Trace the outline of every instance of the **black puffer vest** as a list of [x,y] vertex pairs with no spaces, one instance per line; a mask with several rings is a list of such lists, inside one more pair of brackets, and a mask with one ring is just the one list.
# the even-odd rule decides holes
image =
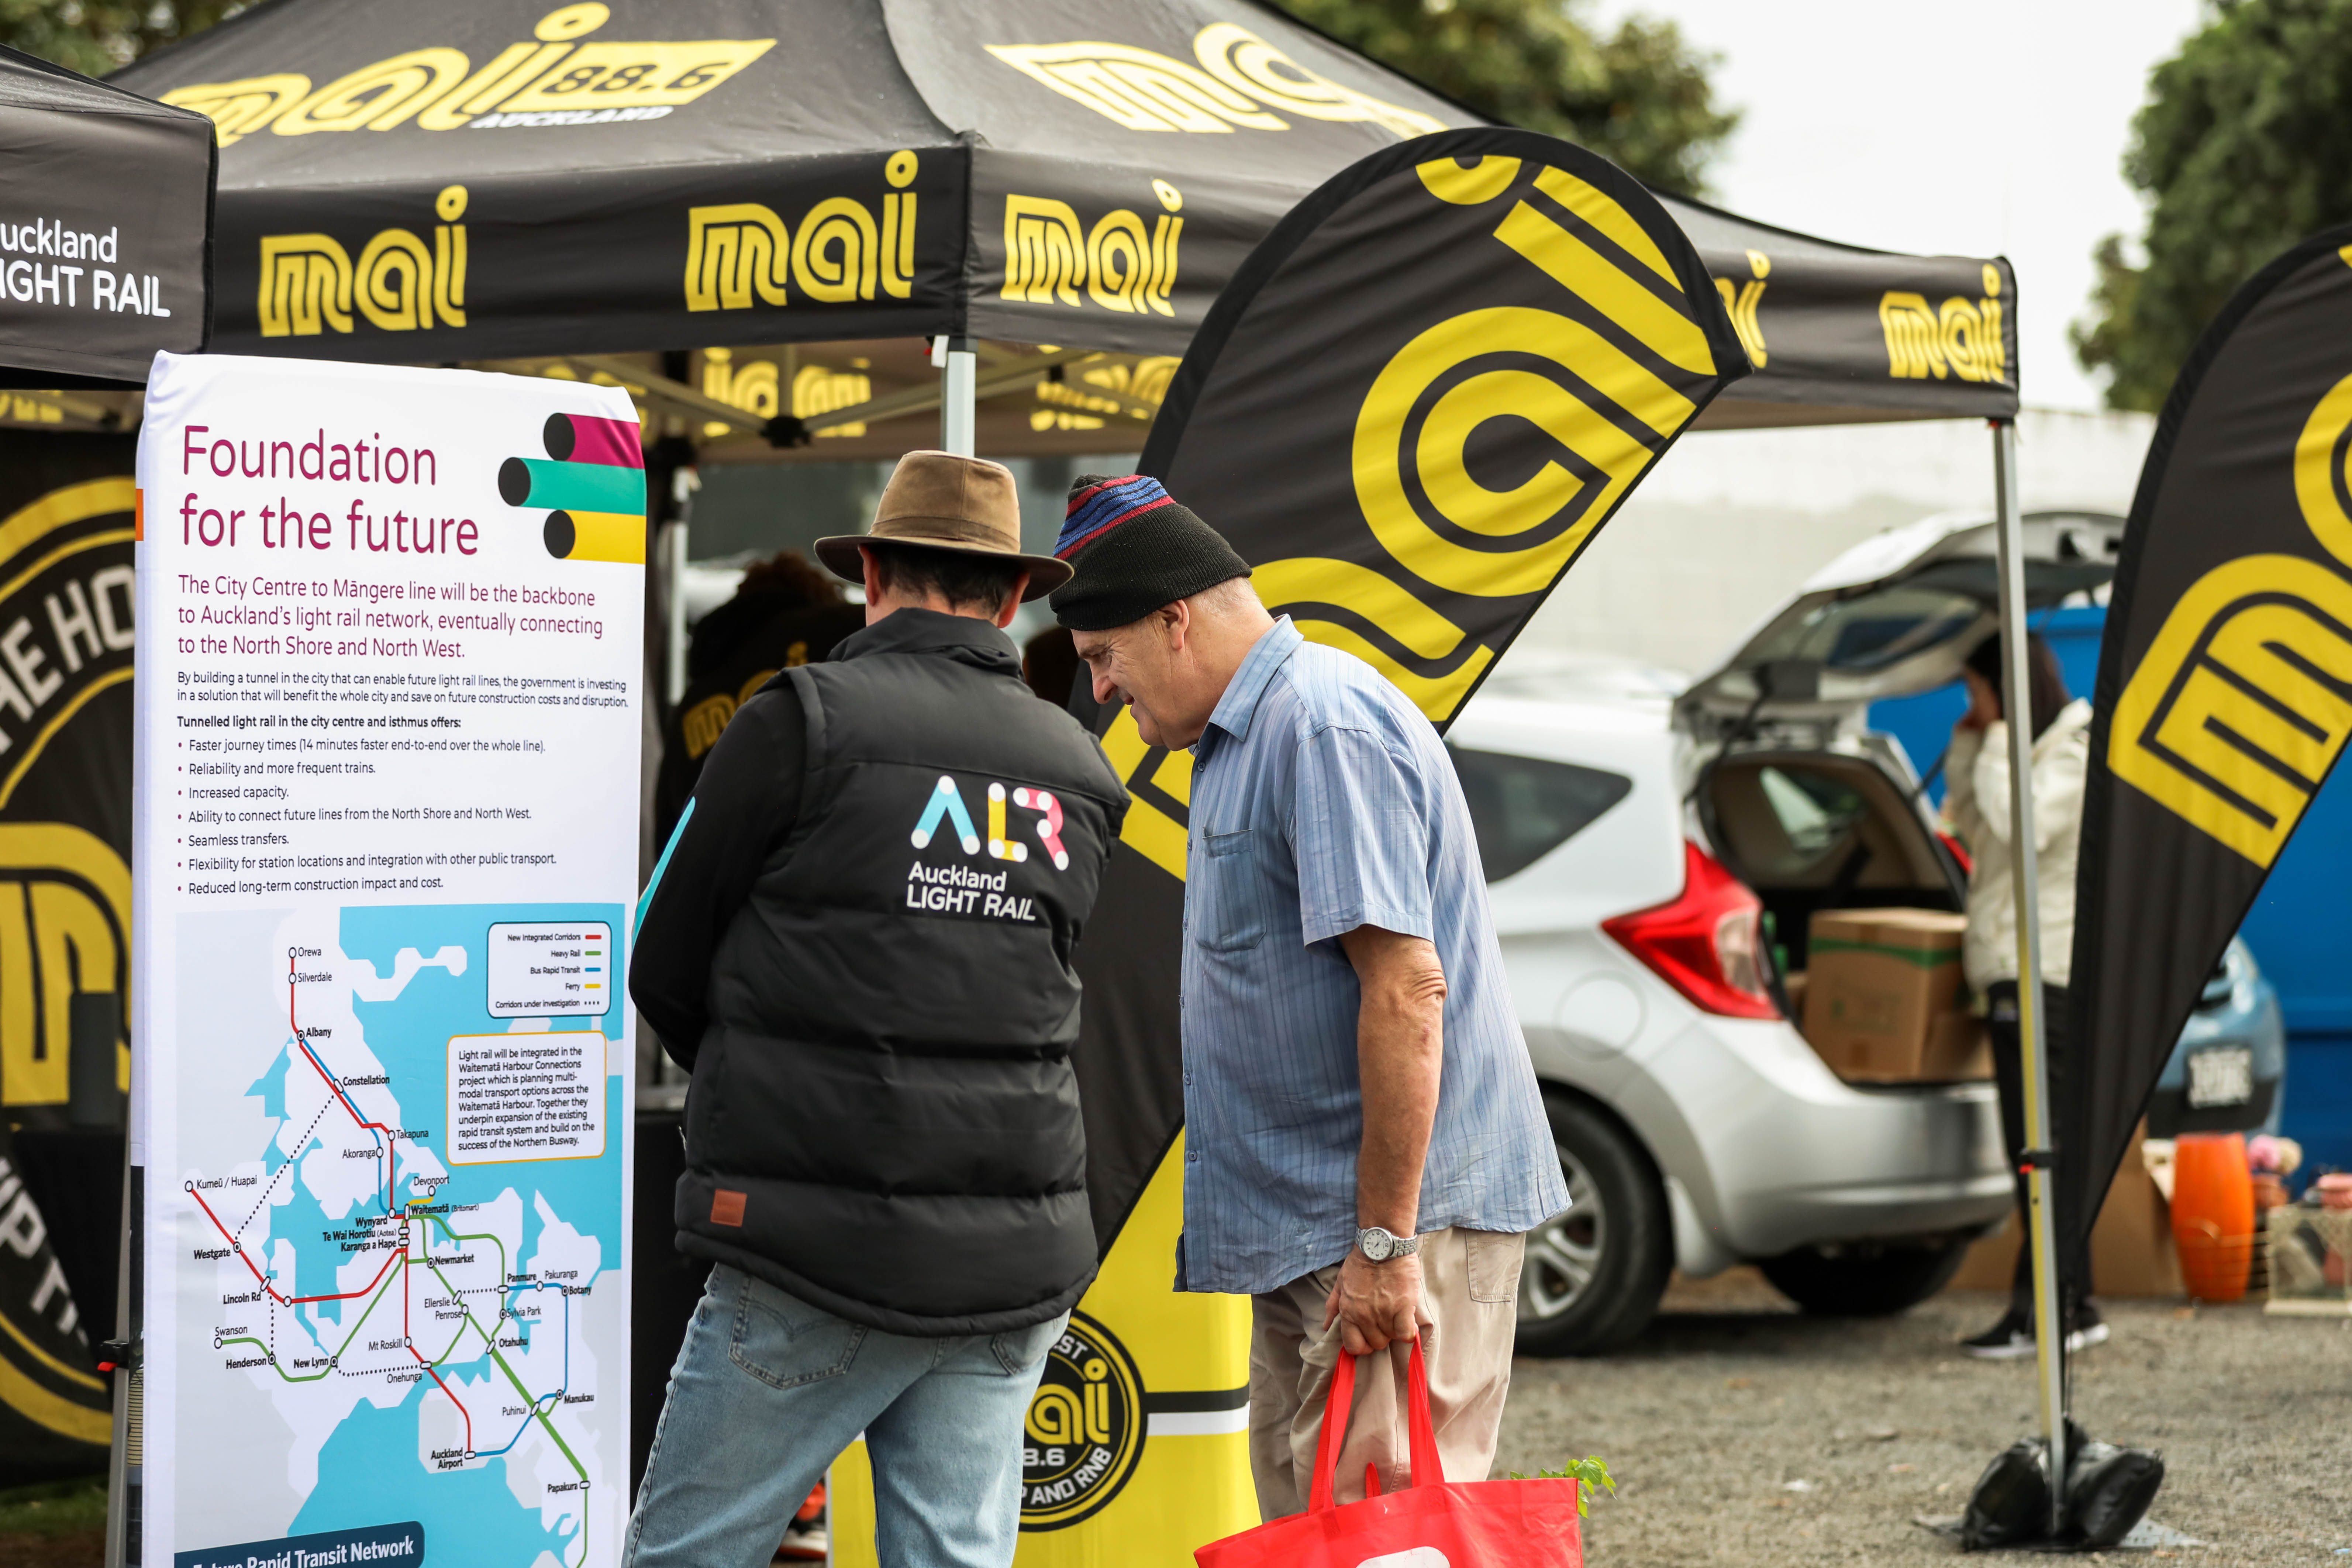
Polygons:
[[1125,807],[1125,792],[1095,742],[1065,712],[1029,693],[1009,638],[975,619],[905,609],[842,641],[827,662],[786,671],[806,712],[809,763],[799,816],[718,946],[687,1118],[688,1169],[677,1187],[678,1247],[688,1254],[732,1264],[835,1314],[898,1334],[940,1335],[1002,1332],[1049,1320],[1076,1302],[1096,1273],[1080,1106],[1068,1053],[1079,1032],[1080,989],[1072,956]]

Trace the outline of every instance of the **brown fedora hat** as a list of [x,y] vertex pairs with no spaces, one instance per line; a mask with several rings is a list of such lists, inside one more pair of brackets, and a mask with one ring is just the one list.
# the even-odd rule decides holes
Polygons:
[[1017,491],[1013,473],[1002,464],[935,450],[918,450],[902,456],[880,499],[871,529],[866,534],[820,538],[813,546],[817,558],[835,574],[854,583],[864,580],[859,544],[886,542],[1000,559],[1025,567],[1031,574],[1024,600],[1039,598],[1070,580],[1074,568],[1052,556],[1022,553]]

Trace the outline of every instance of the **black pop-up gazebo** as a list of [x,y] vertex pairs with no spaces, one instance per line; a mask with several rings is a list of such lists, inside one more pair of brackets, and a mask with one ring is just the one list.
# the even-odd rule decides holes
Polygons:
[[[1480,120],[1251,0],[1186,0],[1105,7],[1053,0],[629,0],[545,9],[545,0],[433,1],[357,10],[325,0],[276,0],[119,74],[120,83],[214,116],[222,143],[219,349],[357,360],[441,363],[739,344],[941,336],[1178,355],[1242,258],[1297,201],[1341,167],[1402,139]],[[2016,408],[2014,279],[2002,261],[1892,255],[1835,245],[1674,199],[1666,206],[1697,247],[1759,370],[1720,400],[1711,425],[2005,415]],[[1042,365],[980,369],[982,395]],[[828,426],[911,411],[911,407],[829,409]]]
[[[556,361],[623,380],[695,437],[732,428],[786,444],[823,431],[871,427],[871,456],[923,444],[972,452],[978,407],[1095,352],[1178,357],[1260,241],[1325,181],[1399,142],[1484,121],[1253,0],[430,0],[364,9],[324,0],[272,0],[115,79],[215,119],[222,145],[219,349],[370,362]],[[1691,428],[1981,416],[1993,422],[2003,626],[2022,628],[2023,584],[2011,419],[2019,407],[2014,272],[2000,258],[1904,256],[1843,246],[1665,198],[1753,373],[1728,378]],[[887,391],[878,353],[854,393],[803,407],[788,351],[763,407],[711,392],[750,359],[744,345],[874,344],[935,339],[942,376],[915,369]],[[1564,175],[1538,192],[1560,225],[1606,226],[1620,205],[1584,176]],[[1153,416],[1166,366],[1079,395],[1128,421]],[[1552,277],[1571,293],[1608,273],[1565,251]],[[2055,1296],[2043,1202],[2034,1226],[2044,1304]],[[2054,1357],[2043,1358],[2043,1425],[2054,1431],[2062,1402]],[[2031,822],[2024,750],[2011,756],[2018,821]],[[1102,451],[1135,451],[1140,424],[1098,430]],[[1121,1211],[1150,1172],[1125,1172]],[[2023,972],[2036,994],[2030,910]],[[937,407],[940,435],[911,426]],[[1523,616],[1485,648],[1499,655]]]
[[205,120],[0,47],[0,188],[6,192],[6,212],[0,218],[0,385],[46,387],[107,385],[142,381],[156,351],[194,352],[204,346],[207,330],[212,185],[216,156]]

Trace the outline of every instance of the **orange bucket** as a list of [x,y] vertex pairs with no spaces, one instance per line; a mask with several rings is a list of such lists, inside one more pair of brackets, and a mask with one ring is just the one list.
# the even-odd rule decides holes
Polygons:
[[2224,1303],[2240,1300],[2246,1294],[2253,1253],[2255,1219],[2253,1188],[2243,1137],[2237,1133],[2183,1133],[2177,1139],[2171,1224],[2189,1294],[2200,1300]]

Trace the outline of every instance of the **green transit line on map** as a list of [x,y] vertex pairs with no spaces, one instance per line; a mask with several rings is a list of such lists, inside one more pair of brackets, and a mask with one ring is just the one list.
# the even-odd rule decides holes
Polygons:
[[[543,1403],[551,1398],[561,1401],[562,1388],[551,1395],[533,1395],[499,1351],[495,1332],[483,1327],[461,1290],[442,1271],[426,1237],[422,1258],[412,1258],[404,1247],[323,1370],[311,1374],[293,1375],[278,1364],[272,1346],[245,1335],[220,1341],[217,1348],[247,1344],[262,1352],[283,1383],[302,1384],[321,1381],[341,1369],[336,1363],[356,1341],[377,1307],[420,1260],[457,1303],[461,1321],[449,1344],[434,1359],[417,1358],[421,1370],[431,1371],[450,1363],[469,1330],[482,1339],[484,1352],[524,1399],[531,1415],[571,1466],[585,1489],[591,1480],[584,1466],[554,1426]],[[424,1214],[414,1216],[438,1227],[451,1246],[488,1242],[499,1258],[497,1276],[501,1320],[508,1316],[504,1300],[509,1293],[509,1259],[502,1238],[495,1233],[458,1233],[440,1215]],[[583,1489],[579,1533],[582,1551],[576,1568],[586,1564],[590,1512]],[[429,1203],[430,1199],[412,1199],[407,1206],[414,1209]],[[314,1303],[313,1341],[317,1340]],[[517,1318],[518,1331],[526,1326]],[[571,1331],[567,1314],[565,1333]]]
[[[404,1257],[400,1265],[390,1271],[382,1286],[369,1301],[339,1350],[330,1355],[331,1363],[337,1361],[356,1339],[376,1306],[389,1291],[392,1279],[397,1279],[405,1271],[406,1262]],[[276,1363],[274,1348],[257,1340],[240,1336],[221,1341],[221,1347],[238,1343],[253,1345],[269,1357],[272,1369],[287,1383],[305,1383],[322,1380],[339,1369],[331,1364],[318,1373],[299,1376],[290,1374]]]
[[[473,1315],[470,1306],[463,1302],[461,1291],[442,1274],[437,1266],[428,1258],[425,1261],[428,1268],[451,1292],[458,1301],[465,1322],[458,1334],[460,1341],[467,1328],[483,1337],[485,1352],[495,1354],[496,1350],[495,1334],[482,1327]],[[457,1344],[453,1341],[449,1353],[454,1353]],[[443,1363],[437,1362],[432,1364],[438,1365]]]
[[[494,1335],[483,1329],[461,1294],[431,1257],[428,1245],[424,1265],[458,1302],[463,1322],[448,1348],[436,1359],[420,1363],[427,1368],[442,1366],[454,1354],[468,1328],[482,1337],[488,1356],[524,1398],[534,1418],[568,1461],[583,1485],[591,1480],[584,1467],[552,1424],[550,1411],[541,1407],[549,1395],[533,1395],[498,1349]],[[369,1301],[339,1350],[331,1356],[331,1365],[319,1373],[296,1377],[276,1363],[274,1351],[261,1341],[242,1336],[220,1341],[221,1348],[233,1344],[249,1344],[269,1357],[271,1368],[285,1382],[296,1384],[320,1381],[340,1369],[332,1364],[354,1342],[377,1305],[389,1294],[393,1281],[412,1271],[415,1261],[404,1253]],[[498,1249],[500,1261],[499,1280],[503,1294],[506,1256],[501,1239],[492,1233],[456,1233],[439,1215],[424,1215],[441,1229],[452,1242],[488,1241]],[[584,1491],[579,1514],[582,1553],[577,1568],[586,1563],[590,1511]]]
[[[451,1342],[438,1355],[428,1359],[420,1357],[421,1365],[430,1368],[438,1368],[449,1363],[459,1348],[467,1331],[480,1332],[479,1325],[476,1323],[459,1297],[461,1321]],[[446,1286],[449,1282],[435,1269],[434,1274]],[[456,1288],[451,1285],[450,1289],[455,1293]]]
[[[584,1482],[589,1479],[583,1467],[549,1420],[546,1412],[538,1412],[537,1419]],[[490,1352],[491,1359],[509,1378],[519,1393],[522,1393],[528,1401],[535,1405],[529,1391],[501,1354],[494,1348]],[[583,1509],[583,1531],[585,1512]]]
[[[493,1336],[485,1334],[489,1357],[525,1399],[533,1415],[585,1484],[590,1480],[584,1467],[553,1426],[548,1411],[540,1407],[544,1395],[533,1395],[499,1351]],[[425,1215],[454,1242],[488,1240],[498,1248],[500,1260],[499,1281],[502,1290],[507,1282],[506,1256],[501,1239],[491,1233],[466,1234],[455,1232],[440,1215]],[[483,1333],[470,1309],[430,1257],[429,1247],[425,1264],[458,1300],[469,1325]],[[585,1542],[589,1525],[589,1511],[584,1497],[580,1515],[583,1547],[582,1564],[586,1561]]]
[[[584,1483],[591,1478],[549,1419],[548,1413],[538,1408],[542,1396],[533,1396],[497,1349],[494,1336],[485,1334],[490,1357],[524,1397],[540,1423]],[[429,1215],[422,1216],[439,1227],[452,1242],[488,1241],[498,1249],[500,1261],[499,1282],[502,1289],[508,1282],[507,1258],[502,1240],[493,1233],[457,1233],[441,1215]],[[425,1265],[456,1295],[456,1289],[441,1273],[436,1263],[430,1258],[429,1246]],[[484,1332],[459,1295],[462,1310],[477,1332]],[[586,1527],[586,1510],[582,1513],[583,1536]]]
[[[489,1353],[492,1360],[532,1405],[535,1418],[572,1465],[585,1488],[590,1480],[584,1468],[554,1427],[546,1412],[538,1410],[530,1392],[499,1352],[494,1347]],[[580,1512],[580,1533],[583,1549],[580,1563],[574,1568],[583,1568],[587,1559],[587,1542],[591,1513],[584,1489]]]
[[[386,1298],[394,1283],[421,1261],[458,1303],[463,1321],[447,1348],[436,1357],[419,1362],[422,1366],[436,1368],[448,1364],[469,1330],[482,1337],[485,1351],[524,1397],[532,1413],[583,1482],[590,1479],[583,1467],[549,1419],[549,1413],[540,1407],[550,1395],[533,1395],[498,1351],[494,1334],[481,1325],[457,1287],[443,1273],[428,1250],[421,1260],[403,1255],[372,1297],[342,1342],[330,1359],[337,1362],[356,1340],[377,1306]],[[274,1351],[266,1342],[244,1335],[220,1341],[221,1348],[233,1344],[251,1345],[271,1358],[271,1367],[285,1383],[299,1384],[323,1380],[340,1368],[332,1365],[314,1374],[295,1375],[276,1363]],[[506,1283],[506,1255],[502,1240],[494,1233],[457,1233],[439,1215],[420,1216],[438,1226],[452,1243],[487,1241],[497,1249],[500,1264],[499,1274],[501,1289]]]

